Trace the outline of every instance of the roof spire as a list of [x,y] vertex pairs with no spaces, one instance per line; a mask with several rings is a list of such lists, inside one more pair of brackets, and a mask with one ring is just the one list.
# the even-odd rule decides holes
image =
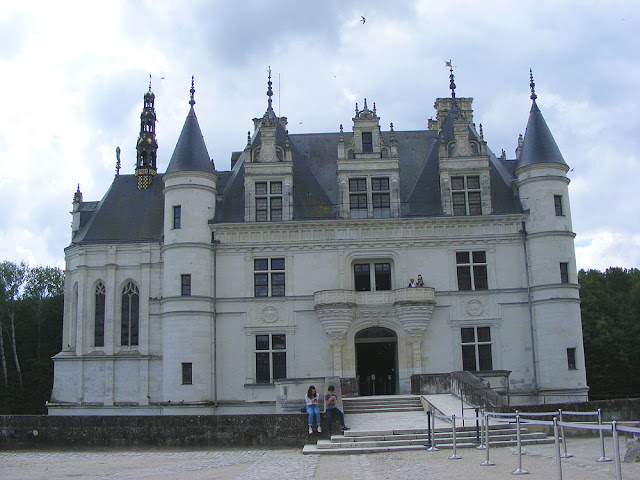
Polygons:
[[192,107],[195,103],[194,96],[195,92],[194,83],[194,77],[192,74],[192,79],[190,93],[190,99],[189,103]]
[[268,109],[272,109],[272,98],[271,98],[273,95],[271,77],[271,70],[269,65],[268,72],[268,88],[267,92],[268,100]]
[[152,89],[151,82],[152,76],[150,72],[149,75],[149,91],[150,93]]
[[449,88],[451,89],[452,93],[452,99],[455,99],[455,90],[456,86],[454,82],[454,76],[452,63],[451,58],[450,60],[446,62],[446,66],[450,67],[450,84]]
[[531,94],[530,98],[535,101],[537,97],[536,93],[535,92],[535,83],[533,79],[532,69],[530,67],[530,84]]

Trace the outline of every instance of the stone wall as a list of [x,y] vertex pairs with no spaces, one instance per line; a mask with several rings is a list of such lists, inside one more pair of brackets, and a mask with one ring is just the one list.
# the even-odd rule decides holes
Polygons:
[[[98,447],[243,447],[251,446],[280,447],[301,447],[307,443],[314,443],[319,439],[328,439],[328,433],[307,435],[307,414],[300,414],[181,416],[0,416],[0,450],[19,449],[36,449]],[[334,426],[334,431],[340,431],[337,417]],[[322,423],[326,426],[326,416],[322,413]]]

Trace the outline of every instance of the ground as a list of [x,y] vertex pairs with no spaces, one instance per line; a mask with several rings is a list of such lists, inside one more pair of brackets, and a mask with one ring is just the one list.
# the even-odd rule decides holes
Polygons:
[[[30,451],[0,452],[0,478],[13,480],[60,479],[189,479],[250,480],[278,478],[287,480],[310,479],[370,480],[439,479],[467,479],[480,480],[513,478],[511,472],[517,468],[517,456],[513,455],[514,447],[490,449],[490,457],[496,466],[479,466],[485,459],[485,452],[474,449],[458,449],[461,460],[449,460],[452,450],[441,450],[437,452],[409,451],[351,455],[302,455],[301,449],[240,449],[176,450],[162,449],[126,451],[114,450],[88,451]],[[582,439],[568,438],[567,449],[574,457],[562,460],[563,480],[580,480],[616,478],[615,462],[599,463],[594,461],[600,457],[600,444],[597,438]],[[522,468],[530,472],[527,479],[558,479],[553,444],[528,446],[522,458]],[[622,463],[622,479],[640,479],[640,463],[626,464]],[[606,441],[606,456],[614,457],[612,438]],[[625,441],[621,437],[620,455],[624,457]]]

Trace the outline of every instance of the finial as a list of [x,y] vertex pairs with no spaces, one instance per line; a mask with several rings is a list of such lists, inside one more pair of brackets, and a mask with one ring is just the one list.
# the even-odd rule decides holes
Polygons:
[[251,144],[251,133],[249,130],[247,133],[247,146],[250,146]]
[[116,164],[116,176],[120,175],[119,174],[119,171],[121,167],[121,163],[120,156],[121,150],[119,146],[117,146],[116,151],[116,155],[117,159]]
[[271,70],[269,65],[268,72],[268,89],[267,93],[268,97],[268,108],[272,110],[272,98],[271,98],[273,95],[271,77]]
[[376,105],[374,101],[373,106],[373,112],[375,116],[376,114]]
[[79,184],[78,182],[77,189],[78,194],[80,191]]
[[535,101],[537,97],[536,93],[535,92],[535,84],[533,78],[532,70],[530,67],[530,84],[531,94],[530,98]]
[[286,133],[285,140],[285,148],[289,148],[290,147],[289,138],[289,133],[287,129],[285,132]]
[[481,123],[480,122],[479,127],[480,139],[483,140],[484,140],[483,135],[483,127]]
[[454,82],[454,76],[452,63],[451,58],[447,63],[446,61],[446,66],[450,67],[450,88],[452,92],[452,98],[455,99],[455,90],[456,86]]
[[152,89],[151,86],[151,80],[152,76],[150,72],[149,75],[149,79],[150,77],[149,84],[149,91],[150,93]]
[[340,127],[340,133],[343,133],[343,124],[340,124],[339,129]]
[[394,127],[392,121],[390,124],[390,131],[393,132],[394,132]]
[[367,110],[368,109],[367,104],[367,100],[365,97],[364,102],[364,110]]
[[189,103],[192,107],[195,103],[194,96],[195,91],[194,84],[194,77],[192,74],[192,79],[190,93],[190,99]]
[[358,117],[359,115],[358,107],[358,103],[356,101],[355,108],[355,116]]

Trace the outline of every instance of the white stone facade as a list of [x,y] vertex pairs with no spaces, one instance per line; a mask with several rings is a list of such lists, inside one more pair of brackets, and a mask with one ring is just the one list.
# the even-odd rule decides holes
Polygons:
[[[409,393],[411,374],[462,371],[465,361],[488,362],[492,370],[509,370],[509,393],[513,404],[587,399],[577,279],[565,165],[543,163],[518,167],[509,188],[519,196],[521,210],[497,214],[490,183],[490,163],[500,162],[488,151],[481,135],[466,143],[459,139],[471,126],[471,99],[460,99],[467,111],[467,126],[455,128],[451,148],[441,141],[439,166],[433,184],[441,197],[441,215],[402,215],[402,143],[381,135],[375,110],[354,123],[354,137],[344,142],[341,130],[333,159],[336,191],[341,192],[334,218],[295,219],[296,169],[288,141],[276,150],[276,127],[286,126],[286,119],[269,126],[269,151],[278,152],[262,163],[249,144],[239,162],[246,162],[241,221],[220,221],[220,196],[231,196],[232,180],[241,173],[238,164],[228,176],[186,170],[159,175],[153,182],[162,182],[163,226],[161,239],[82,241],[77,236],[67,249],[63,349],[55,358],[55,380],[49,414],[207,414],[241,412],[274,412],[277,392],[273,379],[353,378],[365,371],[358,358],[387,347],[387,383],[379,384],[391,393]],[[349,178],[388,177],[391,204],[387,218],[373,218],[370,202],[368,218],[349,218]],[[258,222],[250,192],[263,179],[284,181],[283,221]],[[474,175],[480,178],[480,215],[452,215],[451,176]],[[123,291],[131,283],[138,290],[137,314],[137,340],[123,341]],[[104,284],[104,345],[96,338],[96,285]],[[360,292],[355,266],[371,266],[371,289]],[[439,98],[442,107],[434,133],[442,132],[452,103]],[[364,139],[357,132],[373,129],[373,153],[362,153]],[[461,288],[459,275],[469,267],[475,288]],[[378,155],[381,170],[368,171],[367,155]],[[368,330],[392,336],[379,340],[358,335]],[[425,288],[407,288],[408,282],[422,274]],[[74,212],[74,234],[96,227],[81,224]],[[554,196],[561,196],[563,214],[554,209]],[[264,376],[259,358],[268,360],[267,382]],[[267,296],[256,295],[265,277]],[[219,178],[225,178],[225,187],[218,192]],[[351,164],[347,150],[356,149]],[[465,334],[475,335],[471,342],[463,340]],[[177,225],[175,206],[181,207]],[[376,268],[387,269],[379,278]]]

